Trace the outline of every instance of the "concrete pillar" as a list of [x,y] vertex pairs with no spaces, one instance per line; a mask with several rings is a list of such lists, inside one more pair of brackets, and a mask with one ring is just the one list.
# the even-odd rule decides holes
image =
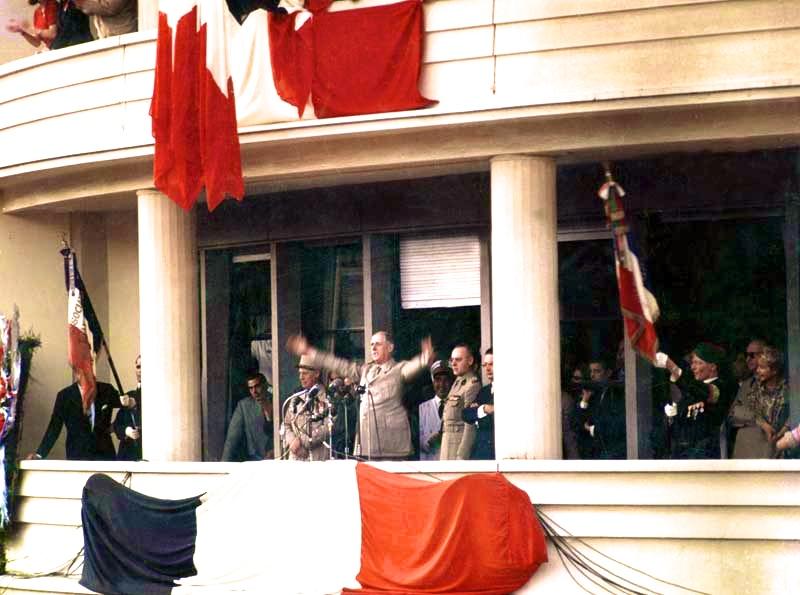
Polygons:
[[143,416],[143,457],[150,461],[201,461],[201,410],[198,273],[196,246],[195,212],[187,213],[164,195],[154,190],[139,190],[138,195],[140,310],[140,338],[142,366]]
[[560,353],[556,202],[556,165],[552,158],[513,155],[496,157],[491,160],[491,187],[493,338],[495,369],[495,432],[497,459],[561,459]]

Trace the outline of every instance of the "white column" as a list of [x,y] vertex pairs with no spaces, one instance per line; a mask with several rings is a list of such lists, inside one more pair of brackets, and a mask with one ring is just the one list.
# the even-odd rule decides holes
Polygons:
[[198,268],[196,249],[195,214],[184,211],[164,195],[154,190],[140,190],[138,194],[140,335],[142,366],[143,417],[143,457],[150,461],[201,461],[201,411],[199,325]]
[[493,347],[495,366],[495,439],[497,459],[561,459],[560,357],[556,201],[556,165],[552,158],[513,155],[496,157],[491,160],[491,184]]

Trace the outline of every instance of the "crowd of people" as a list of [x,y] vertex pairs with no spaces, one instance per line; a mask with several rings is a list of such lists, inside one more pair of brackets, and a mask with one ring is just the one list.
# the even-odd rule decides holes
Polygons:
[[38,51],[63,48],[93,40],[136,31],[138,18],[137,13],[137,0],[29,0],[29,4],[34,7],[32,22],[26,18],[10,19],[6,24],[7,31],[18,34]]
[[[747,345],[745,352],[730,364],[725,350],[714,343],[703,341],[678,362],[665,353],[657,353],[654,365],[660,372],[655,372],[653,385],[667,386],[655,420],[652,449],[666,459],[772,458],[787,456],[787,451],[796,448],[800,431],[789,432],[789,398],[782,351],[762,339],[753,339]],[[565,459],[626,459],[626,419],[624,385],[620,378],[618,358],[616,375],[607,359],[597,358],[584,365],[572,366],[562,396],[563,448]]]
[[[408,360],[396,361],[393,356],[395,347],[391,334],[380,330],[371,337],[369,362],[363,363],[346,360],[316,349],[302,336],[293,336],[288,343],[288,349],[299,358],[298,371],[300,387],[284,400],[281,408],[280,437],[285,457],[294,460],[320,460],[355,457],[371,460],[405,460],[494,459],[493,356],[491,348],[485,352],[482,366],[489,384],[482,386],[476,371],[476,359],[469,345],[461,344],[454,347],[448,360],[434,360],[434,350],[430,338],[421,341],[420,354]],[[271,401],[264,406],[265,414],[250,424],[260,436],[252,439],[248,434],[235,428],[236,414],[227,433],[223,457],[227,461],[272,458],[274,453],[259,442],[266,430],[263,422],[272,407]],[[419,389],[418,380],[426,370],[430,375],[431,384]]]
[[[485,350],[480,367],[469,344],[457,344],[446,359],[435,359],[430,337],[421,342],[419,354],[409,360],[395,361],[393,339],[387,331],[379,331],[371,337],[369,362],[350,361],[314,348],[301,334],[290,338],[287,347],[298,359],[299,387],[282,401],[277,422],[274,418],[272,390],[263,374],[256,372],[247,375],[249,397],[239,400],[228,427],[221,460],[226,461],[275,459],[275,428],[279,428],[279,442],[285,459],[311,461],[355,457],[371,460],[495,460],[494,435],[493,349]],[[775,458],[800,449],[800,426],[790,429],[789,395],[782,352],[762,339],[753,339],[733,365],[729,364],[724,349],[710,342],[700,342],[689,354],[677,360],[662,352],[656,355],[653,385],[665,385],[656,421],[661,430],[653,432],[655,451],[674,459]],[[141,460],[141,357],[136,358],[137,389],[120,396],[112,386],[103,382],[87,383],[80,370],[75,369],[75,382],[58,393],[48,427],[37,450],[29,458],[46,458],[66,426],[66,458],[78,460]],[[615,361],[598,356],[569,369],[561,396],[563,453],[565,459],[625,459],[627,454],[626,417],[623,362],[619,355]],[[430,384],[417,382],[425,371],[430,375]],[[478,369],[482,368],[487,384],[482,386]],[[118,439],[118,449],[113,445],[112,432]]]

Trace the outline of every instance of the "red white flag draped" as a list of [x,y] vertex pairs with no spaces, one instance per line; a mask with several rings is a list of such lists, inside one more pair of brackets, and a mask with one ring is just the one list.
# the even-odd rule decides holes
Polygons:
[[[242,97],[243,126],[283,120],[264,112],[277,104],[294,107],[302,118],[309,100],[317,118],[415,109],[433,105],[418,90],[423,48],[423,12],[421,0],[406,0],[373,7],[330,11],[331,0],[281,1],[291,12],[287,15],[270,14],[268,29],[258,27],[262,10],[251,14],[241,26],[230,12],[224,0],[162,0],[160,5],[156,73],[151,112],[155,142],[154,185],[183,208],[190,209],[204,186],[210,211],[228,195],[241,200],[244,193],[237,127],[237,95]],[[269,43],[269,59],[261,55],[267,35]],[[258,72],[266,67],[272,72]]]
[[231,27],[238,26],[223,0],[163,0],[160,5],[154,92],[151,105],[152,129],[155,140],[154,185],[186,210],[192,207],[201,190],[205,186],[209,210],[213,210],[228,194],[241,201],[244,195],[234,97],[230,74],[228,45]]
[[655,355],[658,350],[658,339],[654,324],[659,315],[658,303],[651,292],[645,287],[638,257],[629,244],[628,229],[621,199],[626,193],[607,173],[607,182],[600,188],[598,195],[603,201],[608,224],[613,232],[613,236],[617,278],[620,298],[620,306],[624,321],[626,335],[634,350],[650,361],[655,362]]

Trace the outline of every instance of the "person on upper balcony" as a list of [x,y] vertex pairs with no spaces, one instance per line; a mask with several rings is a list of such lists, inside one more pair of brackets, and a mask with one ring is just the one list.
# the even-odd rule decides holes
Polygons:
[[138,22],[137,0],[74,0],[77,7],[85,14],[90,16],[92,29],[97,40],[136,31]]
[[58,0],[28,0],[30,5],[35,6],[33,17],[33,24],[23,20],[11,19],[6,23],[6,30],[12,33],[18,33],[39,52],[48,50],[56,36],[58,15]]

